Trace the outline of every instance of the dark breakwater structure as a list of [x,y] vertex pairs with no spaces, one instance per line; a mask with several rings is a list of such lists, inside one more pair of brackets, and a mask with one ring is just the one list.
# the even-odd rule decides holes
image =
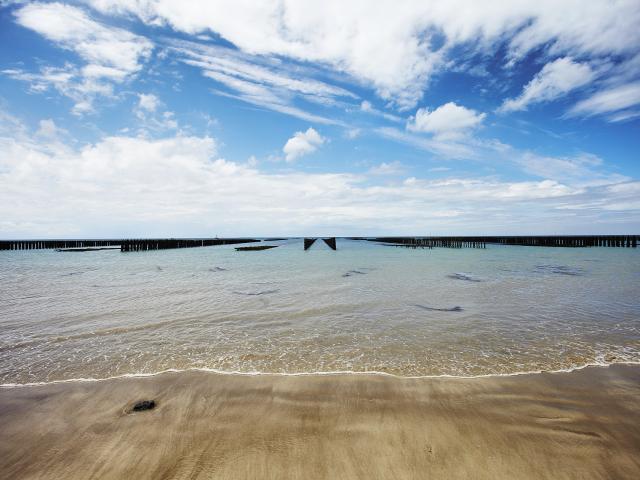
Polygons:
[[[327,238],[323,238],[324,243],[328,246],[333,250],[337,250],[336,241],[336,237],[331,237]],[[315,238],[304,238],[304,249],[305,251],[309,249],[314,243],[317,239]]]
[[327,246],[328,245],[332,250],[336,250],[337,249],[336,242],[336,238],[334,237],[330,237],[332,238],[323,238],[323,240]]
[[235,247],[236,252],[237,251],[259,251],[271,249],[279,247],[276,245],[259,245],[257,246],[253,246]]
[[452,237],[444,236],[422,237],[396,237],[352,238],[359,240],[365,240],[412,248],[432,248],[436,247],[455,248],[486,248],[487,244],[522,246],[553,247],[622,247],[637,248],[638,235],[581,235],[579,236],[460,236]]

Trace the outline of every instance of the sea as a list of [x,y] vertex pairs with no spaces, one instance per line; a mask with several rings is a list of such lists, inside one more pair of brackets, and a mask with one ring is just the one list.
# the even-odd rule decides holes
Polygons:
[[234,245],[123,253],[118,250],[63,252],[51,250],[0,251],[0,384],[6,386],[136,375],[150,375],[166,371],[198,369],[241,374],[275,374],[376,373],[407,377],[512,375],[531,372],[572,370],[593,364],[640,363],[640,251],[629,248],[557,248],[487,245],[487,249],[461,248],[414,249],[358,240],[338,239],[336,252],[319,240],[306,252],[301,238],[262,242],[278,248],[260,251],[236,251]]

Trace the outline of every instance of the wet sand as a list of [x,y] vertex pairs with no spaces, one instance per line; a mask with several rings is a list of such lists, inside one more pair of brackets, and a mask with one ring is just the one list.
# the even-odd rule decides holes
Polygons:
[[[0,389],[0,477],[9,479],[214,478],[219,479],[408,478],[539,479],[640,479],[640,366],[616,366],[607,368],[593,367],[574,372],[470,379],[407,379],[370,375],[290,376],[239,376],[197,372],[168,373],[152,377]],[[152,399],[158,403],[154,410],[127,414],[135,400]]]

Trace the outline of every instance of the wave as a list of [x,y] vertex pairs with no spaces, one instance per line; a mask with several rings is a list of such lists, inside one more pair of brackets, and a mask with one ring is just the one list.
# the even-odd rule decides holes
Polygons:
[[351,371],[347,370],[302,372],[268,372],[252,371],[248,372],[238,371],[228,371],[203,367],[194,367],[183,369],[167,369],[156,372],[146,373],[130,373],[100,378],[86,377],[37,382],[0,384],[0,388],[12,388],[31,387],[70,383],[100,382],[128,378],[147,378],[172,373],[204,372],[222,375],[247,376],[281,376],[285,377],[294,376],[329,376],[336,375],[383,376],[401,379],[436,379],[440,378],[459,379],[476,379],[487,378],[510,377],[527,375],[568,373],[594,367],[605,368],[616,365],[640,365],[640,361],[614,361],[612,362],[592,362],[577,366],[562,369],[521,371],[509,373],[494,373],[474,375],[454,375],[450,374],[430,375],[414,375],[406,376],[380,371]]

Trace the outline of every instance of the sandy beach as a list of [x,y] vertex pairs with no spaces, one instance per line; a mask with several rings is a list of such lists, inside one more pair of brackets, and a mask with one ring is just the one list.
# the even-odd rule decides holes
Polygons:
[[[4,479],[175,478],[348,478],[601,479],[635,479],[640,477],[640,366],[615,366],[606,368],[592,367],[569,373],[550,373],[468,379],[443,378],[409,379],[376,375],[260,376],[223,375],[197,371],[89,382],[77,382],[0,389],[0,473]],[[140,399],[153,399],[158,403],[154,410],[130,413],[131,406]]]

